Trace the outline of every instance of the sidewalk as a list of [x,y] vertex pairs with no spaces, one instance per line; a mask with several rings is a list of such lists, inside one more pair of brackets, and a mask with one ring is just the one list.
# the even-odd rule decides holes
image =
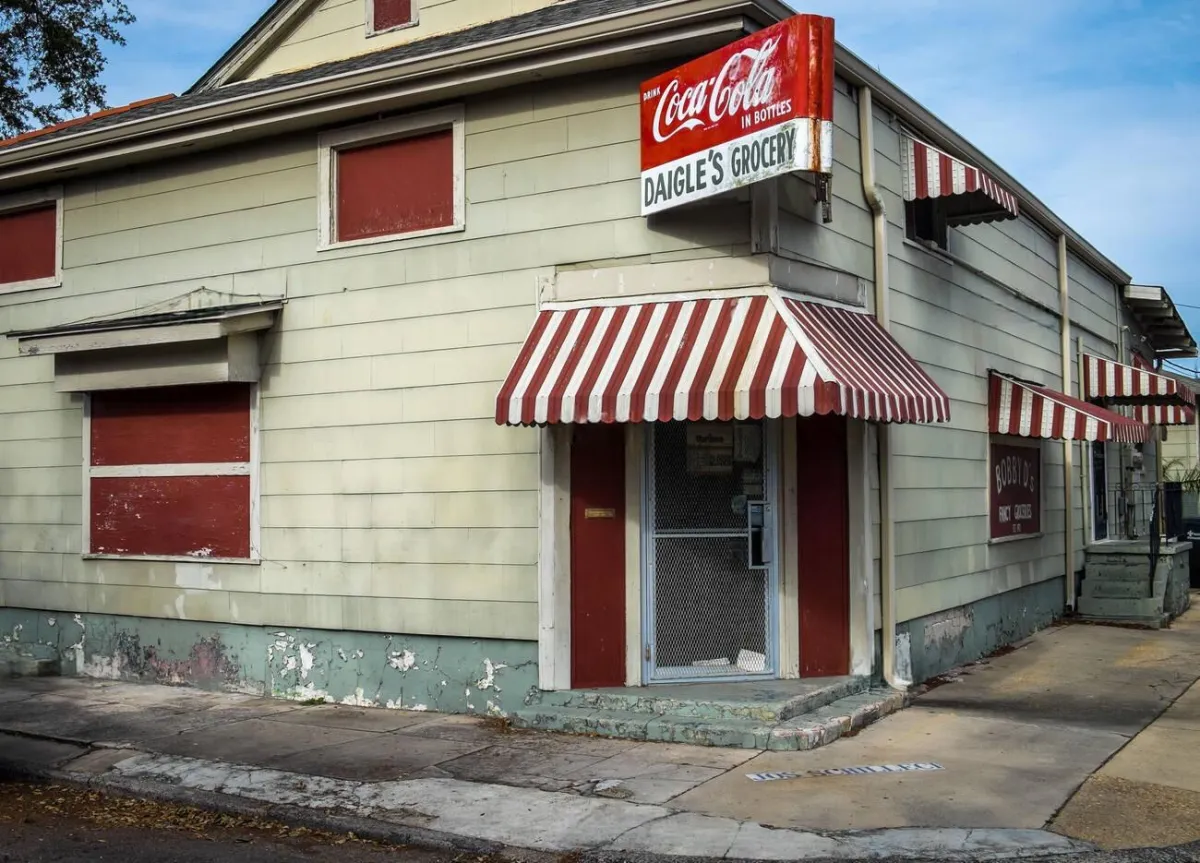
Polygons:
[[[851,737],[811,752],[769,753],[509,731],[499,720],[323,705],[311,706],[239,695],[91,680],[37,679],[0,682],[0,765],[4,768],[183,802],[247,811],[409,843],[436,843],[484,853],[508,847],[552,852],[597,851],[754,859],[995,856],[1060,852],[1200,840],[1200,686],[1179,698],[1200,676],[1200,611],[1193,610],[1170,629],[1156,632],[1081,625],[1050,628],[1008,654],[968,667],[922,696],[913,706]],[[930,761],[944,769],[751,781],[746,773],[789,772]]]

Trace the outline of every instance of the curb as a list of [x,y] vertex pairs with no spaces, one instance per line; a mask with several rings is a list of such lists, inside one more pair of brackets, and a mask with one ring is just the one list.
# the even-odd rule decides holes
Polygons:
[[[128,752],[130,758],[157,756],[132,747],[72,743],[80,750],[73,755],[66,753],[51,766],[0,757],[0,778],[58,782],[123,796],[196,807],[202,810],[268,819],[282,824],[338,833],[349,833],[384,844],[496,857],[517,858],[534,863],[549,863],[569,857],[594,863],[666,863],[672,861],[691,863],[722,858],[721,853],[673,854],[648,847],[621,851],[611,846],[625,834],[598,844],[585,842],[577,849],[530,848],[509,842],[407,824],[368,814],[343,813],[334,808],[274,803],[234,794],[181,785],[168,774],[158,778],[109,772],[94,773],[70,770],[69,765],[82,757],[103,752]],[[1079,855],[1096,852],[1094,845],[1060,836],[1070,847],[1015,847],[938,848],[939,841],[918,852],[901,841],[890,851],[887,845],[861,848],[862,854],[805,854],[799,844],[782,857],[777,846],[764,858],[751,857],[723,859],[802,859],[806,861],[835,860],[841,863],[871,859],[982,861],[1008,859],[1036,859],[1040,861],[1087,860]],[[849,831],[834,833],[796,829],[796,841],[803,844],[805,835],[815,840],[859,840],[893,831]],[[62,745],[63,741],[47,736],[24,733],[15,737]],[[184,759],[234,769],[248,768],[200,759]],[[740,822],[743,829],[774,830],[749,822]],[[936,831],[912,827],[913,835]],[[672,813],[671,818],[690,813]],[[658,822],[654,818],[641,826]]]

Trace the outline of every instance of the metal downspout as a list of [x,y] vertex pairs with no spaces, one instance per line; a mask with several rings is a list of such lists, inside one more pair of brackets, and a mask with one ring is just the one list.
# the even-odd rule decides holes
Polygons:
[[[1076,594],[1074,555],[1074,517],[1073,496],[1074,484],[1073,469],[1074,441],[1063,440],[1064,520],[1065,606],[1068,612],[1074,612],[1076,603]],[[1062,392],[1070,394],[1071,390],[1071,335],[1067,238],[1065,234],[1060,234],[1058,240],[1058,283],[1060,298],[1060,308]]]
[[[894,485],[891,466],[890,427],[887,423],[877,424],[878,462],[880,493],[880,570],[882,663],[884,681],[894,689],[905,690],[912,682],[898,678],[896,671],[896,637],[894,527],[893,507]],[[878,321],[885,330],[890,330],[890,318],[887,231],[888,225],[884,202],[875,183],[875,152],[873,136],[872,91],[865,86],[858,89],[860,157],[864,195],[873,215],[875,312]]]

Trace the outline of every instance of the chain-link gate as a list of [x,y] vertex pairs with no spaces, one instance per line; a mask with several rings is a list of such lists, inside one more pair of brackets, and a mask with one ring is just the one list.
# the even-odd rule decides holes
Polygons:
[[771,447],[763,423],[698,423],[672,422],[653,424],[648,448],[647,517],[647,680],[657,682],[773,675],[775,670],[772,597],[775,590],[775,537],[770,470]]

